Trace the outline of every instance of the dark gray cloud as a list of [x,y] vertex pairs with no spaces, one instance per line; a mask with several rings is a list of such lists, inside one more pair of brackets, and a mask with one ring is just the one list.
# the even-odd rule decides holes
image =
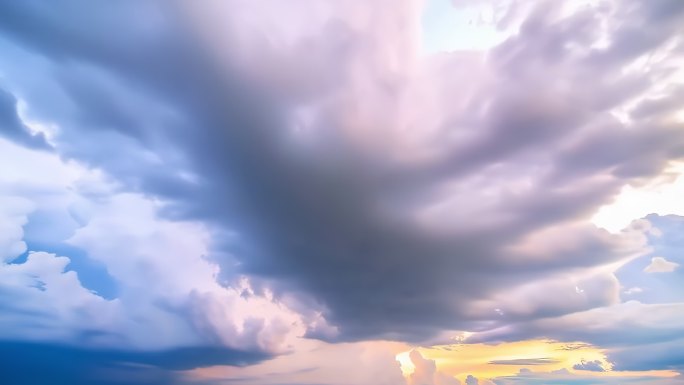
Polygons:
[[24,125],[17,112],[17,100],[13,95],[0,87],[0,135],[27,147],[39,149],[47,149],[52,148],[47,142],[43,133],[31,133],[29,129]]
[[27,342],[3,341],[0,345],[0,354],[3,358],[0,363],[0,370],[3,374],[3,381],[12,384],[36,385],[56,382],[76,385],[99,384],[107,385],[130,384],[150,385],[155,384],[182,384],[193,382],[183,376],[180,371],[200,366],[219,365],[241,365],[254,364],[269,357],[259,354],[233,350],[221,347],[181,348],[164,351],[124,351],[92,348],[88,349],[59,344]]
[[[469,305],[521,284],[627,258],[636,249],[619,238],[587,227],[569,248],[550,246],[543,257],[521,246],[549,226],[561,229],[552,236],[562,238],[577,230],[572,225],[612,198],[627,181],[656,175],[670,160],[684,157],[684,135],[669,119],[636,119],[629,128],[610,113],[622,103],[647,91],[662,71],[619,75],[628,61],[658,48],[682,30],[683,10],[665,1],[631,1],[618,7],[621,23],[608,31],[614,43],[607,48],[587,48],[600,34],[598,16],[585,11],[566,18],[543,7],[528,17],[519,33],[495,48],[486,59],[455,54],[425,60],[423,73],[407,67],[393,68],[394,62],[411,62],[411,46],[401,44],[412,31],[404,5],[381,15],[388,2],[378,1],[361,8],[381,21],[372,25],[355,25],[356,7],[329,2],[337,14],[323,16],[301,30],[290,31],[285,19],[282,31],[269,25],[243,26],[240,12],[257,12],[261,8],[227,1],[221,24],[196,25],[184,4],[116,2],[103,7],[91,2],[71,1],[58,11],[42,1],[0,5],[0,30],[8,43],[30,50],[22,58],[49,61],[53,92],[61,93],[71,107],[56,112],[36,94],[42,91],[18,80],[12,90],[26,99],[39,118],[60,123],[61,132],[54,140],[62,155],[102,168],[133,189],[168,201],[162,213],[171,218],[203,220],[215,230],[213,257],[224,266],[224,274],[245,273],[263,280],[280,295],[293,292],[327,308],[326,317],[340,327],[342,340],[375,337],[421,340],[445,329],[483,329],[513,321],[556,315],[612,303],[611,284],[600,284],[587,302],[531,303],[532,310],[524,314],[501,314]],[[422,87],[435,99],[435,110],[421,111]],[[271,38],[279,33],[292,40],[280,46]],[[310,2],[291,6],[309,16]],[[644,24],[653,32],[634,40]],[[216,33],[211,39],[202,38],[203,27]],[[271,15],[289,6],[271,4]],[[663,118],[677,106],[661,106]],[[575,296],[573,284],[558,290]],[[235,31],[245,27],[248,44]],[[418,139],[405,139],[406,132],[416,132]],[[399,40],[396,47],[384,43]]]
[[667,341],[656,341],[639,345],[625,346],[611,350],[609,357],[613,364],[613,370],[651,370],[656,369],[681,371],[684,370],[684,355],[679,347],[684,343],[684,339],[675,337]]

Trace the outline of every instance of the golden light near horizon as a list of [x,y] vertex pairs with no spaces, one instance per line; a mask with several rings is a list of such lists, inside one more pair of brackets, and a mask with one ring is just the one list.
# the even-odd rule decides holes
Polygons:
[[[427,347],[418,347],[396,355],[396,359],[400,364],[404,377],[409,378],[416,368],[410,357],[411,351],[416,350],[425,358],[435,362],[438,371],[463,381],[469,374],[483,379],[517,375],[522,368],[533,372],[548,373],[560,370],[567,370],[571,373],[580,373],[584,375],[602,377],[629,377],[636,376],[671,377],[679,374],[674,371],[612,371],[612,364],[608,361],[605,350],[582,342],[563,342],[548,340],[529,340],[495,344],[464,344],[438,345]],[[605,372],[592,372],[573,369],[573,365],[583,362],[599,361]]]

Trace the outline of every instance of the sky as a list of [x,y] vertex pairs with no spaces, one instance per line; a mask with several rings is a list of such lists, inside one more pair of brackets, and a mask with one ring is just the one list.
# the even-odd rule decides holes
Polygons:
[[684,385],[684,103],[684,0],[268,0],[144,1],[26,0],[0,2],[0,381],[8,385],[566,385]]

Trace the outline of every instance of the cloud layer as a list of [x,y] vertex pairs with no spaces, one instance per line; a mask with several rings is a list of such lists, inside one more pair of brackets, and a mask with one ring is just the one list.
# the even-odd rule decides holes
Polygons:
[[[681,298],[650,298],[648,287],[656,280],[680,273],[678,257],[654,254],[653,217],[611,234],[588,221],[626,186],[651,182],[684,156],[681,115],[684,3],[666,0],[594,1],[577,8],[572,1],[507,2],[491,15],[491,26],[508,35],[492,49],[424,54],[420,0],[354,2],[330,0],[262,1],[230,0],[197,2],[124,1],[108,4],[66,0],[59,10],[40,0],[0,6],[0,146],[3,151],[0,180],[0,279],[1,338],[50,344],[80,357],[83,349],[103,349],[102,358],[168,368],[146,355],[123,359],[112,351],[169,353],[184,349],[228,353],[220,363],[209,354],[189,365],[243,364],[294,351],[303,337],[339,342],[385,339],[421,344],[437,343],[467,330],[470,342],[549,338],[606,345],[618,368],[635,368],[624,341],[662,351],[667,341],[681,341]],[[416,351],[410,357],[416,368],[409,384],[457,384]],[[501,364],[535,365],[537,359],[495,358]],[[594,361],[578,363],[577,371],[597,369]],[[682,368],[678,358],[655,369]],[[236,351],[254,359],[233,360]]]

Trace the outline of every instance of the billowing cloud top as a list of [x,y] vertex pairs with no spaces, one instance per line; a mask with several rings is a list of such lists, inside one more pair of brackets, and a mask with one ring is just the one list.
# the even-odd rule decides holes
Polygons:
[[[230,0],[193,2],[6,2],[0,5],[0,340],[0,349],[15,357],[1,365],[21,383],[41,383],[45,379],[17,361],[46,366],[69,382],[158,383],[216,380],[215,375],[188,370],[217,365],[260,367],[306,349],[314,340],[330,349],[374,339],[417,345],[485,343],[545,338],[605,347],[607,359],[578,359],[564,371],[533,378],[528,370],[499,380],[504,382],[539,381],[554,375],[578,381],[612,370],[680,370],[684,357],[662,357],[670,344],[683,342],[681,281],[680,216],[650,216],[612,233],[596,226],[590,219],[629,185],[667,184],[673,167],[684,159],[683,109],[684,2],[668,0],[525,1],[439,1]],[[478,11],[473,31],[496,34],[487,46],[445,48],[431,27],[436,7],[457,18]],[[458,383],[457,379],[438,370],[434,361],[412,350],[406,362],[415,367],[407,383]],[[482,361],[497,366],[535,366],[561,363],[553,358],[500,356]],[[245,368],[244,378],[234,373],[218,380],[270,382]],[[652,362],[633,358],[636,347],[653,349]],[[290,369],[286,382],[298,381],[310,368]],[[62,356],[76,357],[69,369],[56,364]],[[466,385],[489,381],[463,374]],[[338,383],[315,375],[308,383]],[[466,27],[457,23],[448,33],[464,33]],[[400,374],[398,365],[377,366]],[[403,379],[389,374],[388,383]]]

